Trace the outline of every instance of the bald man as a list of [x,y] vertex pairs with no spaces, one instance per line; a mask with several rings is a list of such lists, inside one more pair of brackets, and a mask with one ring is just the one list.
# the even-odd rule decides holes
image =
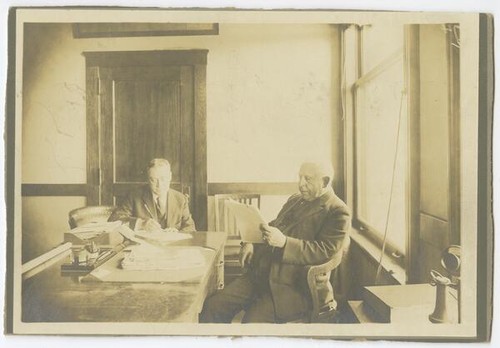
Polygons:
[[[307,283],[305,267],[309,265],[322,264],[338,253],[343,252],[351,225],[350,215],[345,203],[336,196],[332,188],[333,170],[332,165],[313,162],[305,162],[299,169],[299,193],[289,198],[274,221],[261,227],[265,244],[243,244],[240,251],[240,263],[249,266],[249,272],[236,279],[224,289],[206,300],[199,322],[230,323],[235,315],[244,309],[243,323],[281,323],[303,318],[311,309],[311,301]],[[323,303],[335,304],[331,284],[326,280],[319,291]]]

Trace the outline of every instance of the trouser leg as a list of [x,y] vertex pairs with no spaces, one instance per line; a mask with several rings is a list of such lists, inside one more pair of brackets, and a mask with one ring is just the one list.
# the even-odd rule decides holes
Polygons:
[[200,315],[200,323],[230,323],[234,316],[249,305],[257,297],[257,289],[251,280],[250,280],[248,275],[244,275],[238,278],[237,278],[222,290],[216,293],[205,301],[203,309]]
[[276,323],[274,304],[270,293],[265,293],[256,299],[255,302],[250,305],[245,314],[242,320],[242,323]]

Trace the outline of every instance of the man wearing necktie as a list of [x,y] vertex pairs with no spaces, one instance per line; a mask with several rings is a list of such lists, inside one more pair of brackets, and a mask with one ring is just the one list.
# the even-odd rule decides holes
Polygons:
[[113,221],[120,220],[129,223],[130,227],[135,230],[158,231],[162,230],[167,231],[175,231],[192,232],[196,230],[195,225],[189,210],[188,200],[186,196],[179,192],[170,188],[170,184],[172,176],[170,164],[166,159],[154,159],[149,162],[147,169],[148,177],[148,184],[129,194],[121,206],[116,209],[108,220]]
[[[279,323],[292,321],[306,317],[311,308],[311,301],[306,278],[305,266],[324,263],[338,253],[343,253],[349,240],[348,236],[351,225],[350,214],[344,202],[336,196],[332,188],[333,169],[329,163],[315,162],[305,162],[299,169],[299,185],[300,194],[293,195],[285,204],[274,221],[261,226],[264,244],[243,243],[240,252],[240,261],[242,266],[249,265],[249,271],[229,284],[226,288],[206,300],[200,318],[201,323],[230,323],[236,314],[245,309],[242,323]],[[327,279],[318,290],[321,303],[335,305],[332,287]]]

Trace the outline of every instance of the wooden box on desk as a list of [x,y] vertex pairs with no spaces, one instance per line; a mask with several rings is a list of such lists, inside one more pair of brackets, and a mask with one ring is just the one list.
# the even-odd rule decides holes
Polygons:
[[436,294],[436,288],[428,284],[412,284],[408,285],[369,286],[364,289],[363,297],[365,306],[369,306],[373,310],[372,313],[376,315],[378,322],[387,323],[409,323],[422,320],[427,320],[429,314],[433,312],[435,304]]
[[71,231],[64,233],[64,242],[71,242],[73,246],[85,245],[93,241],[96,245],[101,246],[105,245],[108,246],[115,246],[123,242],[124,240],[123,236],[119,232],[115,230],[115,231],[104,232],[92,238],[84,239],[80,237],[77,233],[72,233]]

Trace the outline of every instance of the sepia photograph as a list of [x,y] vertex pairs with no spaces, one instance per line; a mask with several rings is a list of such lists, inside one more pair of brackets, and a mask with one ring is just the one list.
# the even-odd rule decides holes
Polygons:
[[9,61],[6,124],[7,269],[5,333],[19,335],[117,335],[278,336],[474,342],[488,341],[491,334],[493,275],[493,237],[491,203],[491,161],[493,102],[493,17],[481,13],[246,10],[183,10],[78,7],[74,8],[12,8],[9,13]]

